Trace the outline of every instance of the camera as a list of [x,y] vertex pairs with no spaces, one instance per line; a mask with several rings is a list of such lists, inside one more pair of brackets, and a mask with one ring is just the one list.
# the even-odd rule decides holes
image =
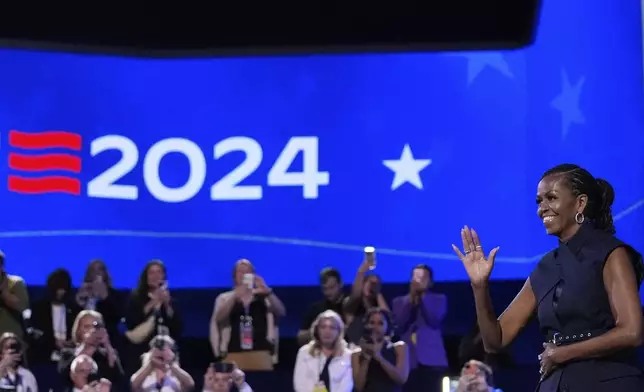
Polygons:
[[166,342],[162,339],[158,338],[156,338],[153,344],[153,348],[155,348],[159,350],[164,350],[166,346]]
[[22,347],[20,343],[21,342],[16,341],[12,343],[11,343],[9,347],[14,353],[19,353],[22,351]]
[[101,322],[96,320],[96,321],[93,322],[92,325],[94,329],[102,329],[104,328],[104,324]]

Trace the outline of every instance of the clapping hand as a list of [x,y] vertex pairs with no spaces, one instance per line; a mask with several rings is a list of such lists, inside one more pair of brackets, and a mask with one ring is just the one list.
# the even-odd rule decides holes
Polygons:
[[465,226],[461,231],[461,237],[465,254],[463,254],[457,246],[452,243],[452,248],[464,265],[472,284],[475,285],[487,284],[494,265],[495,257],[500,247],[493,248],[486,259],[480,240],[475,230]]

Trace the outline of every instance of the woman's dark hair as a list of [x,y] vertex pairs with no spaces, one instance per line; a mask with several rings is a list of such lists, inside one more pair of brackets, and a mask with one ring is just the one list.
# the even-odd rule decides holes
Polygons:
[[71,290],[72,286],[72,281],[70,273],[64,268],[59,268],[50,273],[48,277],[46,282],[47,294],[52,298],[56,298],[56,292],[60,289],[64,289],[68,294]]
[[585,218],[589,219],[596,228],[614,235],[616,231],[614,226],[611,208],[615,198],[613,187],[605,180],[593,177],[587,170],[577,165],[571,164],[561,164],[547,171],[543,174],[542,179],[548,176],[555,175],[560,175],[564,177],[572,192],[575,197],[583,194],[587,195],[588,201],[583,213]]
[[93,259],[87,266],[84,278],[84,282],[90,282],[90,279],[92,271],[91,271],[93,267],[97,264],[101,266],[105,273],[105,284],[110,288],[112,287],[112,283],[111,276],[104,261],[100,259]]
[[149,270],[152,266],[158,266],[162,269],[165,277],[167,272],[165,266],[161,260],[150,260],[146,265],[140,275],[138,280],[137,287],[133,290],[133,294],[141,298],[145,298],[149,290],[149,286],[147,282],[147,274]]

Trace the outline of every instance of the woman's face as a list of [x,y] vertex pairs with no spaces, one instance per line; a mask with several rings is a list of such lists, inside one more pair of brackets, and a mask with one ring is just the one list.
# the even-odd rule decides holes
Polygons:
[[107,273],[105,265],[101,262],[96,261],[90,264],[88,271],[87,278],[90,283],[96,281],[99,276],[105,283],[107,280]]
[[243,280],[243,276],[246,274],[251,274],[253,273],[253,269],[252,264],[249,263],[251,262],[238,262],[236,266],[235,273],[235,284],[238,285],[242,284]]
[[386,319],[380,312],[376,312],[371,314],[371,315],[366,326],[366,328],[372,331],[372,335],[375,340],[382,340],[388,327]]
[[331,345],[335,343],[338,337],[340,332],[339,327],[336,321],[331,318],[324,318],[326,319],[321,319],[317,326],[318,330],[318,334],[320,341],[321,345]]
[[151,289],[155,289],[161,286],[165,279],[165,275],[164,270],[159,264],[153,264],[148,267],[146,275],[147,279],[147,284]]
[[79,321],[77,332],[77,338],[76,336],[78,342],[84,342],[90,334],[94,328],[94,323],[98,321],[97,318],[91,315],[87,315],[82,317]]
[[363,295],[367,297],[371,297],[377,294],[378,288],[380,282],[378,277],[373,275],[366,277],[363,287]]
[[578,226],[575,220],[575,215],[583,210],[586,204],[587,198],[584,194],[576,198],[567,183],[566,178],[562,175],[551,175],[543,178],[538,184],[537,197],[536,201],[538,206],[537,214],[542,221],[548,234],[566,238],[574,234]]
[[18,344],[18,340],[11,338],[7,338],[3,343],[2,347],[1,348],[3,357],[7,355],[12,354],[13,348],[12,350],[12,346]]

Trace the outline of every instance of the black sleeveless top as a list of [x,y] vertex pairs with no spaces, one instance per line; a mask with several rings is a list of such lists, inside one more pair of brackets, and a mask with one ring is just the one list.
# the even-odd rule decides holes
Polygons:
[[[594,228],[590,223],[581,226],[577,233],[566,243],[561,243],[559,247],[544,256],[530,275],[530,282],[537,301],[537,312],[540,329],[544,341],[557,340],[558,344],[570,344],[606,333],[616,325],[603,279],[603,270],[608,257],[615,248],[623,247],[627,250],[635,270],[639,287],[644,269],[641,255],[629,246],[611,235]],[[644,375],[641,368],[637,362],[635,350],[624,350],[610,356],[590,360],[578,360],[562,365],[551,375],[539,384],[538,392],[555,392],[561,390],[592,392],[616,388],[621,392],[644,391]]]
[[[378,362],[371,360],[367,373],[366,382],[363,392],[402,392],[402,387],[394,382],[387,374]],[[388,343],[383,348],[381,352],[383,359],[395,366],[396,362],[396,355],[394,343]]]
[[265,350],[272,351],[272,345],[267,339],[268,328],[267,313],[268,309],[265,300],[265,296],[256,296],[246,310],[242,303],[237,302],[233,307],[229,316],[229,321],[231,328],[231,332],[230,341],[228,347],[228,352],[241,352],[241,338],[240,323],[248,316],[252,319],[253,337],[253,351],[258,350]]

